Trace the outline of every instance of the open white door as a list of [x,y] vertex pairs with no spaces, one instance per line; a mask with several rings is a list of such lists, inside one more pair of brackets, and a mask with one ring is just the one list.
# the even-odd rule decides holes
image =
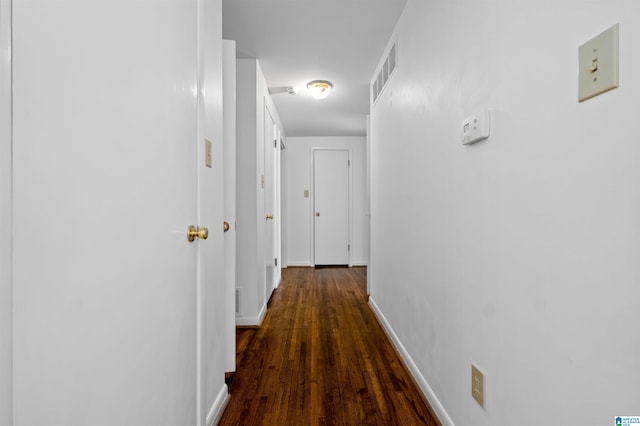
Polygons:
[[187,225],[197,225],[197,69],[197,0],[134,1],[76,0],[61,2],[34,0],[14,2],[13,21],[14,83],[14,281],[15,425],[159,424],[194,425],[199,421],[196,406],[196,263],[200,241],[187,242]]
[[350,236],[349,203],[350,198],[349,177],[349,168],[350,156],[348,150],[313,149],[314,220],[314,265],[349,265]]
[[278,150],[277,138],[275,122],[267,106],[264,107],[264,177],[265,183],[264,190],[265,224],[265,257],[264,261],[265,265],[267,299],[278,285],[277,278],[276,227],[276,210],[276,154]]

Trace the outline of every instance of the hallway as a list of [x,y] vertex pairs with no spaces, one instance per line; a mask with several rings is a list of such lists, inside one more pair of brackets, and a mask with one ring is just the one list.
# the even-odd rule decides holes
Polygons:
[[367,305],[365,268],[291,268],[283,270],[283,282],[272,296],[264,323],[260,329],[238,329],[238,358],[237,371],[230,385],[231,398],[219,425],[360,425],[365,424],[388,425],[437,425],[390,343]]

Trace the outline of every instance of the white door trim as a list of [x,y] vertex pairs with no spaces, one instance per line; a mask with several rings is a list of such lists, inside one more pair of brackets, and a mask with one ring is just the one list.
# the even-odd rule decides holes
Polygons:
[[[344,151],[348,152],[348,159],[350,165],[352,159],[352,148],[336,147],[312,147],[310,154],[310,163],[311,167],[310,186],[312,189],[309,217],[311,217],[310,226],[310,243],[311,263],[312,267],[316,265],[315,254],[315,221],[313,217],[315,210],[315,152],[322,151]],[[348,243],[350,247],[353,240],[353,221],[352,217],[353,207],[353,192],[352,187],[353,183],[352,170],[353,169],[349,164],[348,171],[348,176],[349,180],[348,185]],[[352,250],[348,250],[348,266],[352,267]]]
[[[264,254],[263,259],[264,269],[262,272],[265,276],[265,283],[270,284],[267,288],[267,293],[266,300],[268,301],[270,296],[278,285],[278,279],[280,274],[277,271],[280,266],[280,260],[278,256],[279,247],[277,237],[278,224],[280,217],[278,209],[277,188],[279,184],[277,177],[277,162],[276,153],[279,153],[279,137],[276,116],[265,97],[264,114],[264,120],[263,124],[265,131],[270,122],[271,131],[269,135],[263,134],[264,153],[263,162],[263,167],[265,184],[263,189],[264,193],[264,197],[263,202],[265,215],[270,215],[274,216],[270,223],[265,216],[264,225]],[[269,277],[270,283],[266,280],[266,275],[270,265],[274,267],[273,271]],[[268,238],[269,234],[267,230],[267,226],[271,226],[271,239]],[[277,266],[273,264],[275,258],[278,263]],[[272,210],[268,211],[267,206]],[[270,159],[270,163],[266,162]]]
[[[201,245],[203,241],[197,240],[196,283],[196,331],[196,380],[196,426],[205,426],[207,413],[206,364],[206,340],[207,336],[206,321],[206,262],[203,258],[204,251]],[[206,187],[200,167],[204,162],[204,157],[200,144],[205,141],[206,112],[204,95],[205,83],[205,54],[204,49],[206,45],[205,41],[206,36],[204,15],[204,0],[197,0],[197,108],[196,112],[197,118],[197,130],[196,141],[192,141],[196,146],[196,162],[193,166],[196,171],[197,181],[197,222],[196,226],[211,226],[205,223],[202,198]]]
[[0,361],[0,424],[13,424],[13,323],[12,252],[12,79],[11,28],[12,4],[10,0],[0,0]]
[[236,267],[236,42],[229,40],[223,40],[223,156],[224,160],[223,179],[224,220],[229,224],[229,229],[224,235],[225,265],[225,306],[226,310],[224,328],[224,358],[225,372],[235,371],[236,367],[235,303],[236,277],[235,271]]

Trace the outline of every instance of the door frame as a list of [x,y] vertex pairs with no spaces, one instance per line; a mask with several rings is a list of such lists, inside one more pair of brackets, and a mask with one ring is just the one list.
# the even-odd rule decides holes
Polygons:
[[[265,215],[270,214],[274,216],[270,224],[265,216],[264,227],[264,263],[265,272],[266,301],[278,286],[280,277],[279,268],[281,267],[279,253],[279,242],[277,234],[279,228],[280,216],[278,205],[278,189],[279,185],[278,176],[278,170],[279,142],[280,136],[276,116],[272,110],[274,110],[265,99],[263,127],[265,131],[269,122],[272,123],[269,141],[267,141],[268,134],[263,134],[263,143],[264,153],[263,160],[264,182],[264,197],[263,202]],[[273,265],[274,269],[271,277],[272,281],[269,287],[266,275],[268,262],[272,262],[275,258],[278,265]],[[267,225],[272,227],[271,237],[271,241],[268,241]],[[271,199],[269,202],[267,195],[270,190],[271,194]],[[267,211],[267,206],[270,202],[271,212]],[[271,164],[267,164],[267,158],[271,158]],[[267,259],[268,253],[271,253],[271,257]],[[267,190],[271,183],[271,189]],[[267,154],[268,149],[271,154]],[[271,246],[269,249],[269,242]]]
[[0,424],[12,424],[13,414],[13,307],[12,264],[12,192],[13,180],[12,137],[12,58],[11,47],[12,33],[11,29],[12,15],[11,0],[0,0],[0,361]]
[[232,372],[236,370],[236,345],[235,322],[236,312],[235,308],[236,270],[236,104],[236,42],[232,40],[223,40],[223,156],[224,160],[223,177],[224,220],[230,225],[228,231],[224,231],[225,269],[225,332],[225,372]]
[[280,142],[280,151],[279,149],[280,165],[279,169],[280,177],[280,183],[279,187],[280,195],[280,202],[279,206],[280,210],[280,246],[281,268],[282,269],[288,268],[288,251],[287,247],[288,229],[288,215],[287,211],[288,189],[287,160],[286,143],[282,134],[281,133]]
[[[311,264],[314,268],[316,264],[315,253],[315,222],[314,218],[315,206],[315,153],[321,151],[344,151],[348,152],[348,159],[349,163],[348,168],[348,201],[347,205],[348,213],[348,243],[350,247],[353,240],[353,220],[352,216],[353,208],[353,189],[352,191],[353,180],[351,163],[352,159],[352,149],[341,147],[312,147],[310,154],[310,168],[311,172],[310,181],[310,187],[312,190],[309,217],[311,218],[310,223],[310,252]],[[348,266],[352,268],[352,250],[348,250]]]

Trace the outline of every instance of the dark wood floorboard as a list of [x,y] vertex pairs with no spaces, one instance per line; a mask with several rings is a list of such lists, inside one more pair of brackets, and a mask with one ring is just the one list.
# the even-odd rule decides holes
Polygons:
[[366,302],[366,268],[291,268],[283,270],[283,281],[272,297],[269,308],[261,329],[237,329],[237,372],[228,380],[231,397],[219,425],[419,425],[440,426],[439,421],[435,420]]

